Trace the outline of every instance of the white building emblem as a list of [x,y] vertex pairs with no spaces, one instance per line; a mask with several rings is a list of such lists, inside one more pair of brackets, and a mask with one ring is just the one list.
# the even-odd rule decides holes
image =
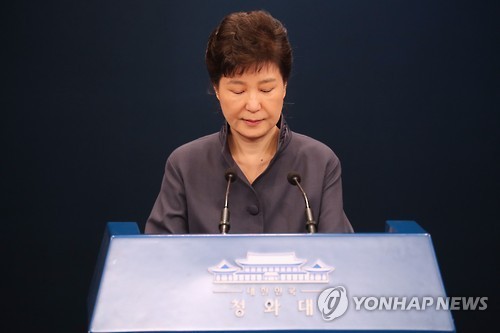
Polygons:
[[269,283],[329,283],[329,275],[334,269],[334,267],[328,266],[319,259],[309,266],[305,265],[308,260],[297,258],[294,252],[284,253],[262,253],[248,252],[246,258],[240,259],[235,259],[236,266],[223,259],[218,265],[208,268],[209,272],[213,274],[213,283],[222,284],[238,284]]

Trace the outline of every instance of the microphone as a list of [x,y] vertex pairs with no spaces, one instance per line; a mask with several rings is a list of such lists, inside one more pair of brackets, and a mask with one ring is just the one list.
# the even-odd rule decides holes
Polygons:
[[225,195],[224,208],[222,209],[221,218],[219,225],[219,229],[221,233],[222,234],[226,234],[229,232],[230,226],[230,214],[228,206],[228,200],[230,188],[230,184],[235,181],[237,177],[235,172],[231,169],[227,169],[225,173],[225,177],[227,181],[227,186]]
[[306,230],[310,233],[316,233],[317,229],[317,226],[315,221],[314,220],[312,209],[310,207],[308,198],[305,192],[301,186],[300,184],[301,180],[301,178],[299,174],[295,172],[290,172],[287,176],[288,182],[293,185],[298,187],[302,194],[304,198],[306,209],[305,214],[306,212]]

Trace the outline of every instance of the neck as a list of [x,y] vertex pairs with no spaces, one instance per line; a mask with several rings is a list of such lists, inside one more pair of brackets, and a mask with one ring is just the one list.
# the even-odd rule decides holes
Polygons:
[[230,133],[229,138],[229,147],[233,158],[237,161],[251,162],[253,161],[257,162],[267,160],[269,161],[276,153],[278,142],[279,130],[277,127],[267,135],[261,138],[250,140],[233,133]]

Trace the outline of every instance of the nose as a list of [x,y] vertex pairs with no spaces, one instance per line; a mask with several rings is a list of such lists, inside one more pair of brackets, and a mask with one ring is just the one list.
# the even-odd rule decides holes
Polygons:
[[256,93],[250,93],[246,102],[246,110],[251,112],[255,112],[259,111],[261,107],[259,98],[258,97]]

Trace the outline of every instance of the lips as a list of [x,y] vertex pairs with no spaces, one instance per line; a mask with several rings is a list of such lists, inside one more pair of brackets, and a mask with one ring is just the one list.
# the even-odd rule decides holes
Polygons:
[[256,126],[262,122],[264,120],[260,119],[253,120],[251,119],[243,119],[246,124],[250,126]]

